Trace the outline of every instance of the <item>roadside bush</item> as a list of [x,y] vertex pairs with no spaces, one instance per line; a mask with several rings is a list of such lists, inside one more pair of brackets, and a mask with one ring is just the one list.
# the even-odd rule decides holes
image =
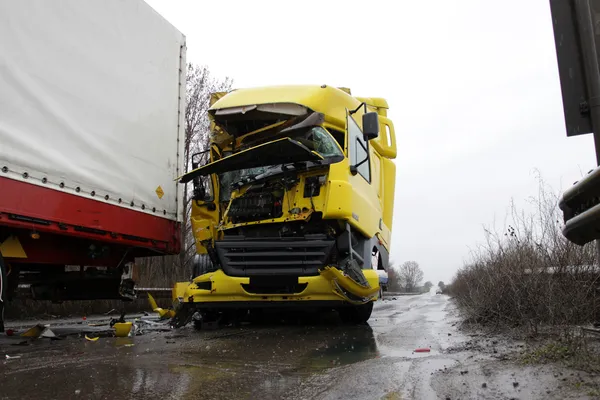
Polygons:
[[600,303],[599,286],[600,271],[597,266],[597,252],[595,243],[581,247],[569,242],[561,233],[562,215],[558,206],[559,197],[539,178],[539,194],[532,202],[536,211],[528,215],[511,204],[510,223],[503,235],[485,229],[485,243],[473,252],[471,261],[459,270],[448,289],[467,321],[489,324],[527,327],[533,335],[544,325],[563,326],[593,322],[599,320]]

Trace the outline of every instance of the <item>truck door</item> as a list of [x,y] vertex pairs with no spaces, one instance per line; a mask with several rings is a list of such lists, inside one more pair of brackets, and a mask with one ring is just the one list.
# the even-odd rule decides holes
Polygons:
[[[373,186],[381,183],[381,168],[372,168],[372,158],[370,154],[372,150],[369,145],[369,141],[365,138],[361,129],[351,114],[347,114],[346,122],[348,135],[347,146],[347,152],[351,169],[351,175],[348,179],[352,186],[352,214],[351,225],[360,231],[368,238],[374,237],[379,231],[379,224],[381,217],[381,205],[378,194],[379,191]],[[375,178],[374,173],[378,174]]]
[[[193,184],[191,214],[192,233],[195,239],[198,254],[205,254],[208,252],[207,247],[212,245],[217,235],[217,227],[220,220],[219,191],[219,184],[217,175],[211,175],[194,177]],[[218,147],[213,145],[210,150],[194,154],[192,157],[192,169],[196,169],[205,164],[220,159],[221,155]]]

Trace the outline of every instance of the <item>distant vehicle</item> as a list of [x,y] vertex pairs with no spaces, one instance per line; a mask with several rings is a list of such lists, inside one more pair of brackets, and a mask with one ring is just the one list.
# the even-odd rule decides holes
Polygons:
[[442,290],[439,288],[437,288],[435,293],[438,294],[442,294]]

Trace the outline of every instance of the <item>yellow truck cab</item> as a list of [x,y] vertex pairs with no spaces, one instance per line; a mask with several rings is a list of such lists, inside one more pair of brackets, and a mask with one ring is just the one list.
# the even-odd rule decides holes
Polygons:
[[345,323],[364,323],[369,319],[374,301],[382,296],[377,270],[388,269],[394,197],[396,144],[393,124],[387,117],[388,104],[384,99],[353,97],[349,89],[324,86],[283,86],[245,89],[213,94],[209,115],[211,122],[211,136],[208,150],[193,156],[193,170],[179,179],[181,183],[193,182],[194,187],[191,220],[198,253],[191,282],[177,283],[172,291],[176,314],[174,325],[179,326],[193,320],[196,325],[242,315],[251,309],[278,306],[335,309]]

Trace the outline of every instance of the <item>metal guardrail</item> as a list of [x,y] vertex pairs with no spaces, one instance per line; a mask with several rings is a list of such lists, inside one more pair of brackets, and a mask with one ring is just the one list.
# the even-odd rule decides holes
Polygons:
[[137,296],[139,299],[141,294],[150,293],[153,297],[158,298],[171,298],[172,294],[172,288],[150,288],[136,287],[135,290],[137,294]]
[[600,239],[600,167],[591,171],[585,178],[580,181],[575,183],[573,187],[566,191],[560,201],[559,206],[563,212],[564,222],[563,233],[566,238],[579,245],[583,245],[594,240]]
[[[135,289],[138,298],[141,298],[141,295],[149,293],[156,298],[171,298],[172,294],[172,288],[160,288],[140,287],[136,287]],[[19,298],[32,298],[31,288],[31,284],[19,284],[17,291]]]

